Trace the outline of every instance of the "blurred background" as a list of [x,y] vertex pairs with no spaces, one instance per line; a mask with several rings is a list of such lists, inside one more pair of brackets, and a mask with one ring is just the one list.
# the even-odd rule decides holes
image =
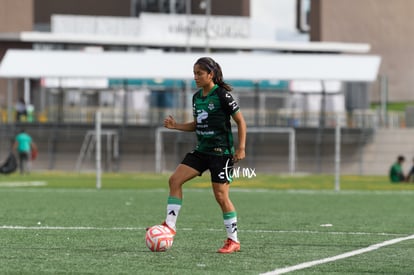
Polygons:
[[[192,63],[181,73],[182,77],[171,74],[154,77],[163,68],[181,70],[179,63],[171,63],[171,56],[188,55],[192,57],[211,55],[222,65],[225,80],[234,87],[233,95],[239,103],[251,131],[248,136],[247,157],[242,165],[255,168],[257,173],[334,173],[339,141],[341,174],[387,175],[389,167],[399,154],[411,159],[414,155],[414,146],[411,139],[414,133],[414,81],[413,26],[414,2],[409,0],[179,0],[0,0],[0,158],[7,158],[15,133],[24,128],[39,146],[39,156],[33,164],[34,170],[94,170],[95,114],[99,110],[102,115],[102,157],[105,171],[159,172],[173,170],[187,151],[194,147],[194,136],[187,133],[157,131],[166,115],[173,114],[179,122],[191,119],[190,99],[196,88],[192,79]],[[18,101],[24,102],[27,114],[18,117]],[[246,56],[257,57],[257,62],[247,62]],[[256,69],[250,78],[242,72]],[[163,155],[157,157],[157,141]],[[133,64],[133,60],[147,60],[139,64]],[[270,61],[261,64],[263,55]],[[335,130],[340,126],[340,138]]]

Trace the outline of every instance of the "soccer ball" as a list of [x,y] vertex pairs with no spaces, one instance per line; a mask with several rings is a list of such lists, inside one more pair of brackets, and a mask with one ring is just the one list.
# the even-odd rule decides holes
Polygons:
[[145,242],[146,240],[146,245],[151,251],[156,252],[163,252],[167,250],[171,247],[173,243],[173,239],[174,235],[172,234],[171,233],[169,228],[165,226],[161,225],[156,225],[151,227],[146,231]]

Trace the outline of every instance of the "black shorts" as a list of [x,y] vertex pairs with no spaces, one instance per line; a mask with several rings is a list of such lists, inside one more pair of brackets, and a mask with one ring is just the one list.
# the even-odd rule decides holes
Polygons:
[[206,154],[196,151],[192,151],[186,155],[181,163],[199,171],[199,175],[200,177],[205,170],[210,170],[211,177],[211,181],[217,183],[228,183],[232,182],[233,168],[233,163],[232,156],[228,155],[223,156],[219,156]]
[[21,161],[25,161],[29,159],[29,153],[27,152],[19,152],[19,157]]

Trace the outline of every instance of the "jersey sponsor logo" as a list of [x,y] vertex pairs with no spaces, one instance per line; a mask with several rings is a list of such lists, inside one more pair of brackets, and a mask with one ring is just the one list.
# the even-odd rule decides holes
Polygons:
[[202,121],[208,118],[208,113],[204,110],[197,110],[197,123],[202,123]]
[[232,102],[228,103],[228,105],[233,109],[231,110],[235,110],[238,106],[236,102],[236,101],[233,100]]
[[214,135],[214,131],[208,131],[196,130],[196,134],[201,135],[207,136],[211,136]]
[[226,92],[225,97],[230,100],[226,101],[228,102],[228,106],[230,106],[233,111],[237,108],[238,108],[238,104],[237,103],[228,92],[227,94]]

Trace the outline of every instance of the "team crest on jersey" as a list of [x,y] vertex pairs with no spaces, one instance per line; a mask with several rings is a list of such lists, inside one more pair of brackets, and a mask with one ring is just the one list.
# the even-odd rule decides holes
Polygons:
[[213,102],[209,102],[208,107],[209,110],[213,110],[215,107]]

